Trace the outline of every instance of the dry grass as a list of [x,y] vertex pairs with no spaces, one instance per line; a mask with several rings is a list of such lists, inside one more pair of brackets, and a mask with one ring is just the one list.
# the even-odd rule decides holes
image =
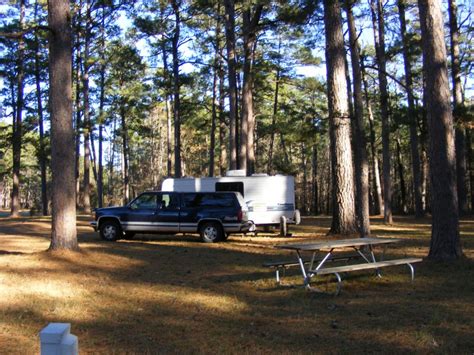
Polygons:
[[[79,224],[80,253],[48,253],[49,220],[40,218],[0,219],[0,353],[35,354],[39,352],[38,332],[50,322],[72,322],[72,333],[78,336],[81,353],[372,353],[472,353],[474,349],[474,221],[465,219],[461,225],[463,246],[467,259],[447,265],[425,262],[418,265],[416,281],[410,284],[407,268],[387,268],[381,280],[362,272],[344,281],[342,294],[338,297],[307,292],[301,288],[276,287],[273,273],[261,266],[263,262],[293,254],[272,248],[277,243],[324,238],[330,222],[328,218],[306,218],[300,227],[293,229],[293,238],[282,238],[269,234],[256,237],[231,236],[227,242],[211,245],[200,243],[196,236],[138,235],[134,240],[111,243],[102,242],[87,225],[87,218],[80,217]],[[399,217],[393,226],[384,226],[379,218],[373,220],[374,234],[401,237],[405,242],[387,250],[392,255],[427,256],[430,228],[428,219],[420,222],[408,217]],[[302,283],[295,269],[288,273],[287,282]]]

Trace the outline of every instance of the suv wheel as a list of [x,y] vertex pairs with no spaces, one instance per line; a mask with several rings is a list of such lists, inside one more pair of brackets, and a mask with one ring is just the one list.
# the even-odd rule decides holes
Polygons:
[[100,231],[100,235],[103,240],[110,241],[115,241],[120,238],[122,237],[122,231],[120,226],[118,222],[111,220],[110,221],[106,221],[102,223],[101,222]]
[[219,241],[223,240],[224,236],[224,233],[220,224],[219,224],[215,222],[206,222],[201,225],[201,226],[199,230],[200,235],[203,242],[210,243],[218,242]]

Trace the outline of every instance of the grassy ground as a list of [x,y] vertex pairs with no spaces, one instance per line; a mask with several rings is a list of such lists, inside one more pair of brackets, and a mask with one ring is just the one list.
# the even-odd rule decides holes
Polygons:
[[[273,272],[262,267],[262,262],[294,255],[272,248],[275,244],[305,240],[324,239],[330,222],[328,218],[305,218],[302,225],[292,230],[293,238],[281,238],[274,234],[264,234],[260,236],[231,236],[226,243],[202,244],[196,236],[137,235],[135,240],[105,243],[89,228],[85,217],[79,218],[80,253],[47,253],[50,223],[48,219],[33,217],[14,219],[0,217],[0,353],[37,354],[39,350],[38,332],[50,322],[68,322],[72,324],[72,333],[79,336],[80,353],[378,353],[449,353],[472,354],[474,350],[474,221],[465,219],[461,222],[462,241],[466,259],[451,264],[417,263],[415,283],[410,282],[407,267],[386,268],[382,280],[366,273],[354,274],[344,281],[341,295],[337,297],[306,291],[299,287],[276,287]],[[397,217],[393,226],[383,226],[380,219],[372,220],[374,235],[403,237],[403,243],[387,249],[388,257],[405,256],[427,256],[430,232],[429,220],[416,221],[408,217]],[[302,284],[297,270],[286,273],[285,283]]]

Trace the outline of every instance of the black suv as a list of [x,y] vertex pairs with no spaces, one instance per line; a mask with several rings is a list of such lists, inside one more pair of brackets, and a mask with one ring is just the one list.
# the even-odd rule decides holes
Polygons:
[[144,192],[126,206],[120,207],[99,208],[95,210],[95,221],[91,223],[95,230],[100,232],[102,239],[109,241],[114,241],[121,238],[131,239],[135,233],[171,233],[198,232],[204,242],[216,242],[225,240],[230,233],[246,232],[255,230],[253,223],[247,220],[247,208],[242,196],[237,192],[195,192],[191,193],[169,192]]

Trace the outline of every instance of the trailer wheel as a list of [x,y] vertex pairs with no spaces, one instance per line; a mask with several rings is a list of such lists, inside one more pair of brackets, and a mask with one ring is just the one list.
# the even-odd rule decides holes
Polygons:
[[296,208],[294,218],[296,226],[297,224],[298,226],[301,222],[301,215],[299,210],[297,209]]
[[280,236],[284,237],[287,236],[288,232],[287,222],[287,218],[285,216],[281,216],[280,219]]

